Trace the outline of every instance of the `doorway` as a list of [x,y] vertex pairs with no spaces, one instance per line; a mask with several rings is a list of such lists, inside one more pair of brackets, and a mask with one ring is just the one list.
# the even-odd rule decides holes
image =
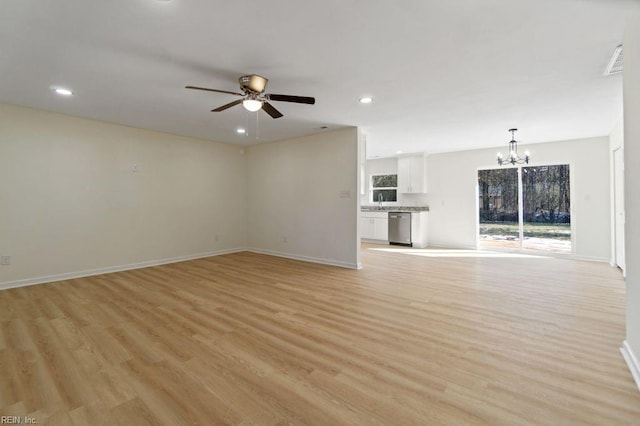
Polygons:
[[556,165],[532,166],[478,170],[478,225],[479,233],[478,246],[482,249],[503,249],[523,251],[538,251],[548,253],[572,254],[570,169],[568,164]]

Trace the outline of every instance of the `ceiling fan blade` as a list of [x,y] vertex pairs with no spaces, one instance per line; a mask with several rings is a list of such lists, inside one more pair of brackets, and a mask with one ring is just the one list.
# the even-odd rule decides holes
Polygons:
[[228,91],[215,89],[206,88],[193,86],[185,86],[185,88],[189,89],[193,89],[221,93],[236,95],[241,96],[245,96],[241,93]]
[[281,113],[274,107],[269,103],[268,102],[264,102],[262,108],[265,112],[275,119],[279,118],[283,116],[283,114]]
[[315,104],[315,98],[311,97],[297,96],[286,95],[276,94],[268,94],[267,96],[269,100],[276,101],[280,101],[297,103],[310,104]]
[[238,100],[237,100],[219,107],[215,109],[211,110],[211,112],[220,112],[239,104],[244,100],[240,99]]

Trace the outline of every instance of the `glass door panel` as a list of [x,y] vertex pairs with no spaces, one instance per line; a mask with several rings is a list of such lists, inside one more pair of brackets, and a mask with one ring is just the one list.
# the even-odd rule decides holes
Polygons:
[[514,249],[520,249],[519,203],[518,196],[518,168],[502,168],[501,169],[483,170],[478,170],[479,208],[479,247],[485,249],[505,248]]
[[554,165],[548,166],[522,167],[523,215],[523,249],[561,253],[571,253],[571,227],[570,182],[569,165]]

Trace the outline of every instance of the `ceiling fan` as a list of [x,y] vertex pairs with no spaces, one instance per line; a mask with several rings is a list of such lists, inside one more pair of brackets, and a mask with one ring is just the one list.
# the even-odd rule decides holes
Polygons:
[[264,93],[268,80],[261,76],[253,74],[240,77],[239,82],[242,93],[223,90],[214,89],[192,86],[186,86],[187,89],[194,89],[241,96],[242,98],[224,105],[210,111],[220,112],[239,104],[242,104],[249,111],[254,112],[262,109],[274,119],[280,118],[284,115],[268,102],[271,101],[278,101],[307,104],[315,105],[315,98],[311,97],[285,95]]

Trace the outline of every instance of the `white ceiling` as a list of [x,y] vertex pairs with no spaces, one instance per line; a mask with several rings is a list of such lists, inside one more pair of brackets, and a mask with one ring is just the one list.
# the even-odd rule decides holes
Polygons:
[[[82,0],[2,0],[0,7],[0,101],[143,128],[237,144],[253,144],[320,132],[320,127],[360,126],[367,136],[369,157],[394,155],[398,149],[407,152],[440,152],[508,144],[510,127],[519,127],[517,137],[523,144],[608,134],[622,115],[622,76],[604,77],[603,72],[616,46],[621,43],[625,17],[638,0],[400,0],[325,0],[321,1],[123,0],[92,1]],[[285,116],[276,120],[259,111],[259,140],[255,138],[256,117],[239,106],[217,114],[208,111],[237,98],[229,95],[183,89],[185,84],[237,91],[237,77],[251,72],[270,78],[266,92],[316,97],[316,106],[272,102]],[[57,85],[71,88],[76,95],[63,99],[49,89]],[[375,103],[361,106],[357,98],[372,94]],[[249,136],[237,135],[235,128],[248,125]]]

